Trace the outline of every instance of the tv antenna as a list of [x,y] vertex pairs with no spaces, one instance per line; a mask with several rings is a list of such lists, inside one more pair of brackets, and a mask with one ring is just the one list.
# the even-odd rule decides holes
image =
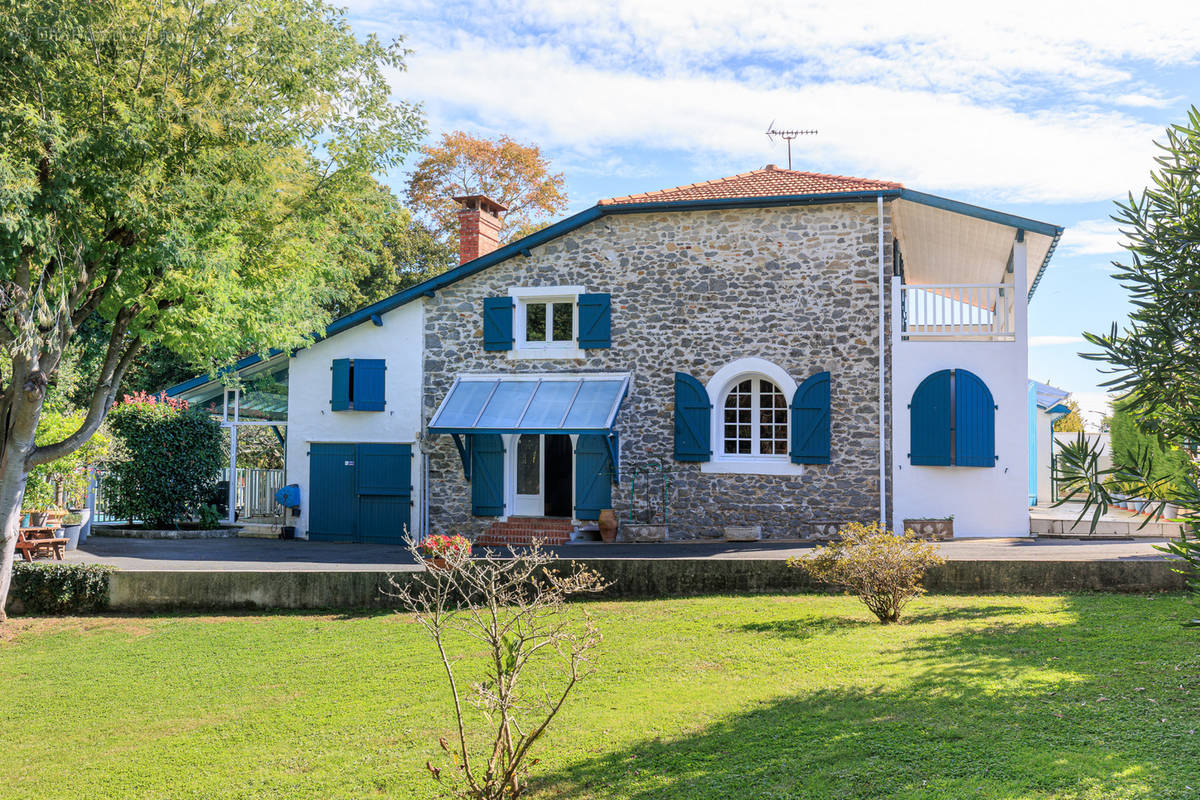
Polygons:
[[774,124],[773,119],[765,133],[773,144],[776,136],[786,141],[787,145],[788,161],[788,169],[792,170],[792,159],[791,146],[792,140],[804,135],[815,135],[819,132],[816,130],[776,130]]

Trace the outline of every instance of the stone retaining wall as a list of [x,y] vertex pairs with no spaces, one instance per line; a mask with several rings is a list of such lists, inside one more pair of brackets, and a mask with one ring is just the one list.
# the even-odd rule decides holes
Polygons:
[[[176,572],[124,571],[110,576],[110,601],[112,610],[139,611],[242,609],[374,609],[396,607],[389,594],[389,573],[374,572]],[[1147,561],[953,561],[930,571],[925,584],[932,593],[963,593],[1048,594],[1085,591],[1142,592],[1184,591],[1184,577],[1172,571],[1173,563],[1165,560]],[[829,588],[814,584],[802,570],[788,568],[783,560],[765,561],[705,559],[580,559],[613,583],[602,596],[607,599],[821,591]],[[397,581],[410,581],[417,572],[395,573]]]

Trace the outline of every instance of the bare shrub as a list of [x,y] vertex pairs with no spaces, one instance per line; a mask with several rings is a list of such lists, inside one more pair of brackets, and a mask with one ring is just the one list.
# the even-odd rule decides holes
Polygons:
[[922,578],[929,567],[945,563],[933,544],[919,540],[910,530],[900,537],[876,522],[866,525],[857,522],[848,524],[839,529],[839,540],[816,549],[811,556],[788,559],[788,566],[803,569],[819,581],[843,586],[859,598],[883,624],[898,622],[903,607],[914,597],[923,593]]
[[[427,566],[426,572],[403,583],[391,578],[394,594],[423,627],[438,650],[451,691],[458,735],[452,744],[442,737],[440,744],[453,760],[451,767],[426,766],[434,779],[445,784],[453,794],[475,800],[514,800],[524,795],[528,769],[538,762],[529,755],[580,680],[595,669],[588,657],[602,639],[584,608],[566,606],[568,596],[601,591],[606,585],[597,573],[577,565],[562,573],[548,567],[553,558],[538,544],[502,557],[489,553],[471,558],[469,548],[445,548],[437,554],[445,561],[437,566],[424,556],[420,547],[409,541],[409,551]],[[536,662],[540,673],[553,676],[547,683],[521,680],[524,669]],[[483,671],[484,678],[463,689],[463,674]],[[476,646],[457,646],[450,633],[462,633]],[[477,719],[484,742],[468,730]],[[478,713],[469,714],[467,704]]]

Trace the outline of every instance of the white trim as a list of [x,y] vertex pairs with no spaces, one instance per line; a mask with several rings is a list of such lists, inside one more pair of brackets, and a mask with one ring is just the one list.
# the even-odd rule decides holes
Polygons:
[[701,473],[722,474],[747,474],[793,476],[802,476],[805,470],[804,465],[792,463],[788,460],[780,460],[776,457],[762,457],[763,460],[750,460],[743,456],[740,460],[727,459],[723,460],[716,460],[715,455],[713,460],[700,463]]
[[586,287],[580,286],[552,286],[548,287],[509,287],[508,292],[509,296],[515,299],[527,299],[550,298],[562,296],[576,296],[586,292]]
[[792,463],[789,455],[728,455],[723,453],[723,405],[725,396],[736,382],[747,377],[763,377],[774,383],[783,394],[788,407],[788,442],[790,450],[791,418],[790,403],[799,385],[785,370],[772,362],[756,357],[744,357],[731,362],[720,368],[705,385],[712,409],[710,416],[710,440],[712,444],[712,458],[700,464],[702,473],[754,474],[796,476],[804,475],[804,465]]
[[[515,347],[506,352],[509,360],[556,359],[560,360],[567,359],[585,359],[587,355],[585,351],[576,347],[551,346],[541,347],[525,346],[527,347]],[[572,343],[563,343],[569,345]]]
[[[586,286],[547,286],[543,287],[509,287],[508,293],[514,302],[513,347],[507,351],[507,358],[511,360],[540,359],[583,359],[587,354],[578,346],[579,326],[578,296],[586,291]],[[556,302],[569,303],[572,307],[572,336],[570,340],[559,341],[527,342],[526,337],[526,305],[530,303],[547,304],[546,323],[547,336],[553,336],[552,304]]]

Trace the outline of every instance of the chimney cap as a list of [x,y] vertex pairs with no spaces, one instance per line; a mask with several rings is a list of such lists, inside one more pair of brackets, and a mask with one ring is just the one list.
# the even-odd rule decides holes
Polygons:
[[765,170],[767,170],[772,171],[780,169],[776,165],[772,163],[773,164],[768,164],[765,166]]
[[465,209],[476,209],[485,211],[496,214],[509,210],[507,206],[484,195],[478,194],[452,197],[452,200],[459,203]]

